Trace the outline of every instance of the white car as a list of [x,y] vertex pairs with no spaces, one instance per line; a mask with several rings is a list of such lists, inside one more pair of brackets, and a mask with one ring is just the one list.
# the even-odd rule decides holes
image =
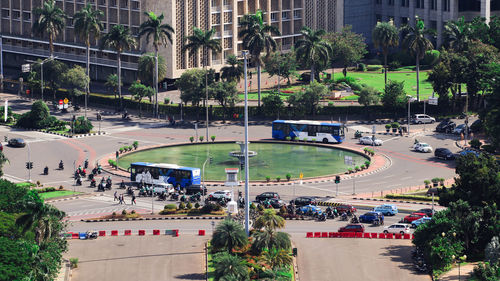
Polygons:
[[407,224],[398,223],[385,227],[383,232],[386,233],[394,233],[405,234],[409,234],[410,232],[410,226]]
[[425,114],[416,114],[411,118],[412,122],[412,123],[417,124],[429,123],[433,123],[436,121],[435,118],[429,116]]
[[370,145],[381,146],[383,142],[382,140],[378,139],[375,138],[375,139],[371,136],[364,136],[359,139],[359,143],[365,145]]
[[174,188],[172,184],[168,184],[164,183],[166,184],[154,184],[153,186],[153,190],[155,194],[157,194],[166,193],[167,195],[172,193],[174,192]]
[[430,153],[434,150],[432,148],[429,144],[420,142],[415,144],[414,143],[413,149],[414,151],[426,153]]
[[217,191],[213,192],[208,195],[209,198],[215,198],[217,199],[224,198],[228,200],[231,200],[231,191],[227,190],[223,190],[221,191]]

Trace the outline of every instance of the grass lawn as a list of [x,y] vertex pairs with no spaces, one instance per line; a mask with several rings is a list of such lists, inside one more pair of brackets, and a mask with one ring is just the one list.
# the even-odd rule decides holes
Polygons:
[[76,194],[81,194],[81,192],[75,192],[67,190],[60,190],[56,191],[49,192],[39,193],[40,198],[45,199],[59,197]]
[[[380,72],[348,72],[348,76],[352,77],[357,79],[359,83],[366,84],[375,88],[380,91],[383,91],[385,86],[384,83],[384,74]],[[416,72],[408,73],[388,72],[388,80],[400,81],[404,81],[405,89],[408,94],[416,97]],[[431,83],[427,81],[428,72],[420,71],[420,96],[426,98],[432,95],[432,91],[433,91]],[[336,78],[342,77],[342,74],[337,74]]]

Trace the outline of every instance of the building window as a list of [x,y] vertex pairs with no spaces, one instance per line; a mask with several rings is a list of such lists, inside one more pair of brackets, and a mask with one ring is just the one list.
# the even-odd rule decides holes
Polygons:
[[212,8],[213,7],[217,7],[217,0],[212,0],[211,3]]
[[299,10],[294,10],[293,15],[294,13],[294,18],[296,19],[300,19],[301,17],[301,11]]
[[28,21],[32,20],[31,19],[31,13],[29,12],[23,12],[23,20]]
[[401,20],[401,25],[407,25],[409,22],[409,18],[407,17],[402,17]]
[[133,1],[132,4],[132,9],[135,10],[139,10],[140,8],[140,2],[136,1]]
[[388,5],[393,6],[394,6],[394,0],[388,0]]
[[229,6],[230,5],[230,1],[228,0],[224,0],[223,3],[224,6]]
[[382,0],[376,0],[376,4],[382,4]]
[[433,10],[437,10],[437,0],[431,0],[430,3],[430,9]]
[[106,0],[99,0],[98,4],[99,2],[99,5],[104,6],[106,5]]
[[120,6],[123,8],[127,8],[128,6],[128,0],[121,0]]
[[117,5],[117,4],[116,0],[110,0],[110,4],[108,4],[112,7],[116,7]]
[[416,0],[416,8],[424,9],[424,0]]
[[409,0],[401,0],[401,7],[409,7]]
[[271,21],[277,21],[277,13],[271,13],[270,17],[271,19]]
[[68,27],[72,27],[73,25],[73,18],[68,18],[67,21],[67,25]]
[[287,11],[283,11],[285,12],[282,12],[282,19],[289,19],[289,13]]
[[449,13],[450,9],[450,0],[443,0],[443,11],[448,11]]
[[2,17],[5,18],[9,18],[10,16],[10,10],[3,9],[2,12]]
[[13,11],[12,15],[12,19],[16,19],[16,20],[20,18],[20,11]]

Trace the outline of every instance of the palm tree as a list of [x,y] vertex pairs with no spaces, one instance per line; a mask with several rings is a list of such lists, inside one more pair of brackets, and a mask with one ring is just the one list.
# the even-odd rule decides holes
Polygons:
[[149,86],[154,88],[155,83],[154,78],[156,70],[155,68],[157,63],[158,71],[158,81],[166,77],[167,71],[165,60],[163,56],[158,55],[157,61],[154,53],[147,53],[142,55],[139,59],[138,64],[138,72],[137,74],[142,83]]
[[245,264],[244,260],[237,256],[232,255],[226,252],[214,254],[213,260],[215,272],[215,280],[226,280],[224,281],[235,280],[242,281],[249,280],[249,275],[248,268]]
[[61,211],[54,207],[50,205],[45,204],[41,201],[28,201],[26,206],[27,212],[16,219],[16,224],[21,227],[23,233],[33,229],[35,234],[35,240],[39,246],[43,241],[44,241],[51,237],[55,234],[58,234],[54,233],[53,224],[54,226],[53,220],[60,220],[66,215]]
[[464,17],[460,17],[457,21],[449,21],[445,24],[443,33],[444,37],[445,44],[455,51],[460,52],[464,51],[470,41],[470,38],[472,31],[469,23],[466,23]]
[[315,31],[305,25],[301,30],[301,33],[304,37],[295,43],[295,47],[297,59],[305,64],[310,66],[311,73],[310,82],[313,82],[315,78],[315,66],[319,63],[325,63],[329,61],[330,55],[333,51],[331,45],[326,42],[326,41],[321,37],[327,33],[323,30],[317,30]]
[[387,83],[387,58],[389,51],[390,47],[395,47],[399,45],[399,32],[392,20],[388,22],[378,22],[374,29],[373,28],[372,36],[375,47],[381,49],[384,57],[384,64],[385,86]]
[[242,225],[230,219],[227,219],[219,223],[213,235],[212,239],[211,244],[215,249],[220,250],[225,250],[230,254],[233,250],[233,249],[247,245],[248,241],[247,237]]
[[217,53],[222,51],[220,40],[212,39],[215,33],[215,29],[204,31],[194,26],[193,31],[193,35],[186,37],[187,44],[183,46],[182,51],[189,51],[190,55],[194,55],[198,53],[200,49],[203,49],[203,54],[207,53],[207,55],[203,55],[204,59],[203,61],[203,65],[205,73],[205,90],[206,124],[206,140],[209,141],[208,116],[208,72],[206,68],[208,64],[208,52],[209,50],[212,51],[212,54]]
[[10,163],[8,159],[2,151],[0,151],[0,177],[3,176],[3,165],[4,167],[5,163],[9,163],[8,162]]
[[417,90],[417,101],[419,101],[419,81],[420,61],[424,56],[427,50],[433,50],[433,44],[426,37],[426,35],[433,35],[432,31],[425,28],[424,22],[417,17],[415,27],[408,25],[404,26],[402,29],[403,34],[406,34],[403,40],[402,44],[403,48],[415,56],[416,60],[416,68]]
[[37,7],[33,8],[33,15],[38,18],[34,23],[32,29],[34,33],[43,36],[46,34],[49,38],[50,53],[50,57],[53,57],[54,52],[54,48],[53,43],[58,34],[64,29],[67,16],[60,8],[56,6],[55,0],[49,0],[44,2],[43,3],[43,7]]
[[281,216],[277,214],[276,213],[274,209],[266,209],[263,214],[256,219],[254,226],[255,229],[260,229],[264,228],[274,230],[277,228],[282,228],[285,226],[285,222],[282,216]]
[[267,250],[262,252],[262,253],[260,257],[261,261],[268,265],[273,269],[282,268],[291,265],[293,261],[293,259],[288,250],[272,248],[272,249]]
[[121,84],[122,86],[121,77],[121,54],[125,51],[133,48],[136,46],[136,42],[134,38],[130,33],[129,29],[120,24],[116,24],[118,25],[113,26],[109,32],[102,37],[100,44],[100,49],[109,48],[113,49],[117,53],[117,57],[118,67],[117,65],[118,81],[117,86],[118,90],[118,94],[120,101],[120,110],[123,110],[123,104],[121,90]]
[[251,247],[253,252],[258,254],[267,249],[275,248],[278,249],[291,249],[291,243],[289,234],[284,232],[276,232],[271,229],[265,229],[262,231],[256,231],[252,236],[254,239]]
[[221,68],[221,78],[224,79],[229,82],[235,81],[239,82],[244,73],[242,62],[234,55],[229,55],[226,61],[228,65]]
[[266,50],[266,55],[269,55],[271,51],[275,51],[277,47],[277,44],[272,35],[276,36],[280,36],[281,34],[278,28],[274,26],[263,24],[262,13],[263,12],[259,11],[255,14],[244,15],[240,23],[243,28],[238,34],[242,41],[244,50],[249,50],[253,63],[257,64],[258,92],[258,105],[260,108],[261,98],[261,53]]
[[[106,81],[104,85],[110,88],[114,94],[114,95],[115,100],[117,95],[118,89],[118,76],[115,74],[109,74]],[[120,84],[121,87],[124,84]]]
[[143,22],[140,26],[139,36],[146,36],[147,43],[149,43],[152,36],[152,41],[155,51],[155,73],[154,77],[155,93],[155,102],[154,113],[155,117],[158,117],[158,80],[159,76],[158,69],[158,50],[160,45],[166,46],[167,42],[172,43],[172,38],[171,34],[174,33],[174,30],[169,24],[163,23],[164,17],[163,13],[158,16],[153,12],[145,12],[144,14],[148,17],[147,21]]
[[[86,73],[88,77],[90,77],[90,42],[91,34],[95,38],[99,37],[103,29],[103,26],[99,18],[103,16],[103,12],[97,9],[93,9],[91,3],[86,3],[88,4],[84,7],[74,15],[74,27],[75,33],[79,35],[86,45]],[[90,78],[88,84],[87,84],[85,96],[85,115],[87,110],[87,102],[90,84]]]

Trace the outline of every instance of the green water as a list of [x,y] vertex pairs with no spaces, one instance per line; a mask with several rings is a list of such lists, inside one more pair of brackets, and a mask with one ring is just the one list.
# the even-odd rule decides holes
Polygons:
[[[274,182],[279,175],[282,180],[286,180],[286,174],[290,173],[293,178],[298,178],[301,171],[305,178],[322,176],[345,172],[348,168],[344,163],[344,156],[352,156],[356,163],[362,164],[367,160],[360,155],[339,149],[296,144],[250,143],[248,151],[256,151],[258,155],[250,158],[250,180],[265,180],[268,175]],[[120,168],[128,168],[134,162],[167,163],[190,167],[197,167],[201,169],[209,151],[213,159],[212,163],[207,163],[205,169],[206,180],[226,180],[225,168],[239,168],[239,163],[237,158],[229,156],[229,151],[240,151],[240,146],[235,143],[193,145],[166,147],[124,155],[119,161]],[[240,170],[241,178],[245,177]]]

